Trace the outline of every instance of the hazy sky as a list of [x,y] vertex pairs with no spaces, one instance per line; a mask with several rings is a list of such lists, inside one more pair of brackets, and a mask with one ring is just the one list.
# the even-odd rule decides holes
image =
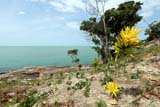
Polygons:
[[[85,34],[84,32],[79,30],[79,28],[81,21],[88,19],[90,17],[86,11],[86,7],[85,2],[87,0],[0,0],[0,45],[39,45],[43,46],[44,45],[92,45],[90,44],[92,43],[87,40],[86,32]],[[140,12],[139,10],[139,14],[144,16],[144,19],[149,23],[154,22],[152,21],[159,20],[160,22],[160,0],[140,0],[140,1],[144,3]],[[109,0],[106,4],[106,9],[119,6],[118,5],[118,4],[129,0]],[[147,27],[147,25],[143,20],[139,23],[138,23],[137,27],[143,30]],[[139,37],[142,39],[146,37],[144,36],[143,35],[143,31]]]

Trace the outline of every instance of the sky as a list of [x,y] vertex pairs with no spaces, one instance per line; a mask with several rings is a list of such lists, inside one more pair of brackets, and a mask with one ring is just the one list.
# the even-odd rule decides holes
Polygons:
[[[83,20],[87,20],[87,19],[92,16],[90,15],[86,12],[86,0],[0,0],[0,46],[60,46],[58,45],[65,46],[88,46],[93,44],[88,40],[87,33],[84,32],[79,29],[80,24]],[[137,28],[142,29],[140,30],[144,31],[147,26],[147,23],[150,23],[154,21],[160,21],[160,0],[133,0],[136,1],[140,1],[143,3],[142,10],[139,11],[139,14],[143,16],[143,20],[137,24]],[[107,0],[106,4],[105,9],[116,8],[119,4],[129,0]],[[143,31],[139,36],[140,39],[144,39],[148,36],[144,36],[144,32]]]

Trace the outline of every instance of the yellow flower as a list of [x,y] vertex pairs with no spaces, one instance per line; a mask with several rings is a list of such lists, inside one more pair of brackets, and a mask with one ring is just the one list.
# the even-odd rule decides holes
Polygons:
[[110,95],[111,93],[112,97],[117,97],[117,95],[119,92],[119,85],[115,82],[110,82],[106,84],[106,90]]
[[136,46],[140,41],[141,40],[137,38],[137,35],[142,31],[140,30],[139,30],[134,27],[125,27],[125,28],[121,30],[120,35],[116,37],[116,41],[114,45],[113,46],[114,50],[115,48],[115,52],[116,60],[117,58],[123,50],[124,49],[132,46]]

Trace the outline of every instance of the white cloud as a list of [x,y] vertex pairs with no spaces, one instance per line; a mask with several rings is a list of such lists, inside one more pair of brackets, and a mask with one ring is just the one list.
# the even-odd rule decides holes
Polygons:
[[24,11],[20,11],[19,10],[18,15],[24,15],[26,13]]
[[85,8],[85,2],[84,4],[83,0],[27,0],[25,1],[36,2],[43,2],[47,3],[52,6],[55,10],[62,12],[76,12],[78,8],[79,9],[84,10]]
[[66,22],[66,26],[72,29],[79,29],[79,25],[80,26],[78,22],[73,22],[75,21],[67,23]]
[[46,2],[46,0],[27,0],[25,1],[36,2]]
[[[151,0],[133,0],[137,2],[138,1],[142,2],[143,3],[142,8],[139,13],[141,14],[139,15],[141,15],[145,18],[147,18],[153,16],[155,14],[156,10],[159,10],[160,12],[160,0],[153,0],[155,1]],[[127,1],[133,1],[131,0],[106,0],[105,10],[106,8],[106,10],[109,9],[113,8],[117,8],[119,4]],[[96,5],[95,4],[94,1],[96,0],[90,0],[92,4]],[[103,7],[99,6],[100,9]]]
[[157,13],[155,13],[158,9],[160,12],[160,7],[159,9],[160,5],[160,0],[153,0],[155,1],[147,0],[141,0],[142,3],[143,1],[142,10],[140,11],[140,15],[144,16],[144,18],[147,18],[152,16]]
[[84,10],[85,8],[85,3],[81,0],[51,0],[47,2],[57,10],[61,12],[76,12],[77,8],[78,9]]
[[[80,10],[86,11],[86,6],[87,2],[86,1],[88,0],[85,0],[85,3],[84,0],[28,0],[26,1],[39,2],[43,2],[47,3],[52,6],[55,10],[62,12],[76,12],[77,10],[78,9],[82,9]],[[146,18],[147,17],[149,17],[156,13],[155,12],[156,10],[160,10],[160,0],[134,0],[135,2],[139,1],[145,4],[142,5],[142,10],[140,11],[140,15],[142,15]],[[114,7],[114,8],[118,7],[119,4],[127,1],[133,1],[131,0],[106,0],[106,2],[105,9],[109,9]],[[92,4],[95,4],[94,0],[90,0]]]

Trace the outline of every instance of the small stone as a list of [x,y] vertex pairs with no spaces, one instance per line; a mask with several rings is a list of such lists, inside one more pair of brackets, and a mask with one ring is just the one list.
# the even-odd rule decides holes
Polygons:
[[116,99],[112,99],[108,102],[112,105],[118,105],[118,101]]
[[12,102],[13,100],[11,98],[7,101],[9,102]]
[[16,96],[16,93],[15,92],[11,92],[6,95],[12,97]]
[[44,104],[44,105],[48,103],[45,101],[43,101],[42,104]]
[[143,96],[146,98],[149,99],[151,98],[151,95],[147,94]]
[[148,69],[148,72],[152,72],[153,70],[152,69]]

